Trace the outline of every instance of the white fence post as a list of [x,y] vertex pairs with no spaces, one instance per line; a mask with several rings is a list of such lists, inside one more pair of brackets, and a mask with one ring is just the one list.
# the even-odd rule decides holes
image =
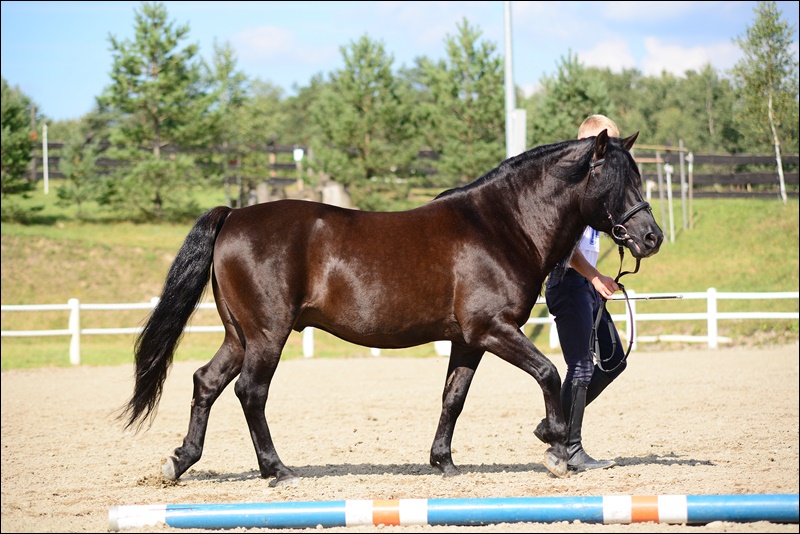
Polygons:
[[305,358],[309,358],[313,357],[314,353],[314,327],[308,327],[303,330],[302,342],[303,354]]
[[707,290],[708,340],[708,349],[718,349],[718,338],[717,295],[716,289],[712,287]]
[[550,348],[553,349],[560,345],[557,328],[555,322],[555,318],[551,313],[549,316],[551,321],[550,323],[549,340]]
[[79,365],[81,361],[80,346],[80,306],[79,299],[75,298],[71,298],[67,301],[70,308],[68,331],[69,329],[71,337],[69,353],[70,355],[70,363],[74,365]]

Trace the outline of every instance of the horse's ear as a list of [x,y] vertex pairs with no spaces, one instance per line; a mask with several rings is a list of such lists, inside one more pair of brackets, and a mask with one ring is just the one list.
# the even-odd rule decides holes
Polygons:
[[639,130],[636,133],[632,135],[627,138],[623,139],[623,145],[626,150],[630,151],[634,144],[639,134]]
[[608,134],[606,128],[596,136],[595,143],[595,159],[604,159],[607,148],[608,140]]

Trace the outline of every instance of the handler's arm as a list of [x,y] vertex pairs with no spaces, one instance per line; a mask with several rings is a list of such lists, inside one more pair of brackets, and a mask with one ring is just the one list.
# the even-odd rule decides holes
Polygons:
[[612,277],[602,275],[583,255],[577,247],[570,260],[570,266],[592,283],[593,287],[597,290],[600,295],[606,299],[611,299],[614,293],[620,289],[618,285]]

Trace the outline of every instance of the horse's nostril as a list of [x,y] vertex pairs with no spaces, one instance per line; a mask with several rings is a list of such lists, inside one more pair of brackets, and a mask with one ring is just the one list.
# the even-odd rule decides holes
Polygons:
[[645,235],[644,240],[645,245],[650,248],[654,248],[659,247],[663,239],[663,235],[657,235],[652,232],[650,232]]

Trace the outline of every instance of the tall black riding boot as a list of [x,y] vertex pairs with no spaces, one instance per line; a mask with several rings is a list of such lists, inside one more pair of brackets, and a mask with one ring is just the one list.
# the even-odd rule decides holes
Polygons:
[[[615,461],[607,460],[595,460],[583,449],[582,444],[581,431],[586,401],[587,386],[577,380],[573,380],[570,388],[562,388],[562,403],[565,414],[569,413],[567,417],[568,429],[568,468],[575,470],[582,470],[606,468],[616,465]],[[570,402],[569,407],[565,401]]]
[[[585,405],[587,406],[601,394],[607,386],[613,382],[626,367],[626,362],[622,362],[612,373],[605,372],[595,365],[592,377],[586,391],[586,401]],[[572,403],[572,383],[565,382],[562,386],[561,395],[563,411],[567,420],[569,413],[569,407]],[[540,441],[545,442],[543,438],[543,432],[546,422],[546,418],[543,418],[534,430],[533,433]]]
[[586,401],[587,406],[603,392],[624,369],[625,365],[625,361],[615,373],[607,373],[595,365],[593,373],[589,384],[587,388]]

